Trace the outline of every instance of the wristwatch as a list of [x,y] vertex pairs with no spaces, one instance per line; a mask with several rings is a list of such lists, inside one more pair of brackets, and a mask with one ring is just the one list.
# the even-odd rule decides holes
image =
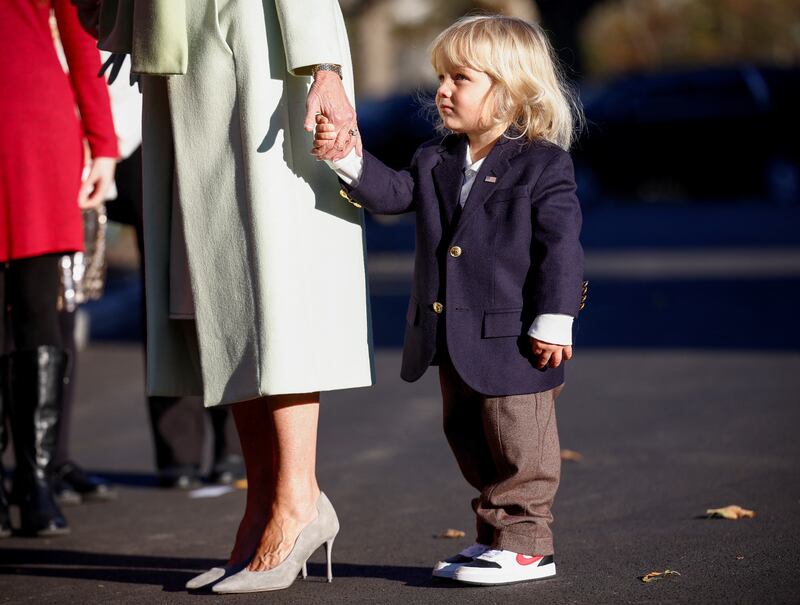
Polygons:
[[318,71],[331,71],[336,73],[342,80],[342,73],[341,66],[337,64],[327,63],[322,63],[311,66],[311,74],[314,78]]

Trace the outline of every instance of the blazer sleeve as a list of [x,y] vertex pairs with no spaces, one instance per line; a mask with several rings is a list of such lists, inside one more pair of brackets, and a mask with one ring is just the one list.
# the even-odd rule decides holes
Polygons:
[[54,8],[59,34],[69,69],[69,76],[77,102],[84,134],[89,143],[92,157],[118,157],[118,145],[113,123],[107,86],[105,80],[97,75],[101,67],[100,54],[92,37],[81,27],[75,7],[71,5],[69,0],[55,0]]
[[419,151],[415,154],[410,168],[398,171],[391,169],[364,149],[363,154],[363,166],[360,178],[356,187],[352,187],[342,183],[342,189],[349,200],[357,202],[371,212],[378,214],[399,214],[414,211],[415,207],[414,197],[415,183],[413,175],[416,171],[416,161]]
[[276,0],[276,7],[283,39],[288,71],[297,76],[310,75],[310,67],[315,64],[326,63],[344,64],[350,60],[342,54],[342,48],[347,48],[347,35],[341,10],[337,0]]
[[583,288],[584,254],[579,239],[582,220],[580,205],[577,197],[572,160],[567,152],[558,149],[541,174],[532,192],[532,270],[538,272],[533,282],[532,298],[536,315],[547,314],[565,314],[576,318],[580,307]]

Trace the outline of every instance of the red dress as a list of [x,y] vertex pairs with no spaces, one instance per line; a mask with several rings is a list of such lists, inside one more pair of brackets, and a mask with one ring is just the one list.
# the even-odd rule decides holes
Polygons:
[[[100,59],[95,42],[80,26],[75,9],[68,0],[0,0],[0,262],[51,253],[78,251],[83,249],[83,230],[80,210],[77,203],[84,161],[83,140],[88,140],[92,157],[117,157],[118,153],[106,84],[98,75]],[[49,23],[51,5],[54,10],[61,40],[69,68],[69,77],[64,73],[56,52]]]

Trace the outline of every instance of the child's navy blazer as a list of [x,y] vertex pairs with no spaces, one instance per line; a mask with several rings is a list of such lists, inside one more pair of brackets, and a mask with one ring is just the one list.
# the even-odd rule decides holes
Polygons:
[[497,396],[538,392],[559,386],[564,380],[563,364],[555,369],[537,370],[527,332],[536,315],[548,313],[578,315],[583,293],[583,253],[579,240],[582,213],[576,196],[572,162],[568,153],[553,145],[501,138],[483,162],[463,209],[459,205],[467,140],[465,136],[452,135],[420,146],[409,169],[396,172],[365,151],[362,175],[355,189],[344,185],[344,193],[371,211],[385,215],[416,211],[416,255],[411,299],[408,308],[401,377],[409,382],[419,379],[434,360],[438,342],[444,341],[456,370],[465,382],[481,394]]

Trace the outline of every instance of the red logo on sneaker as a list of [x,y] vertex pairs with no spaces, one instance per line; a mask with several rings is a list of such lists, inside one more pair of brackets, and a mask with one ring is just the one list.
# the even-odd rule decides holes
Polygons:
[[532,564],[537,563],[543,559],[543,556],[530,556],[522,554],[517,554],[516,558],[516,562],[520,565],[526,566]]

